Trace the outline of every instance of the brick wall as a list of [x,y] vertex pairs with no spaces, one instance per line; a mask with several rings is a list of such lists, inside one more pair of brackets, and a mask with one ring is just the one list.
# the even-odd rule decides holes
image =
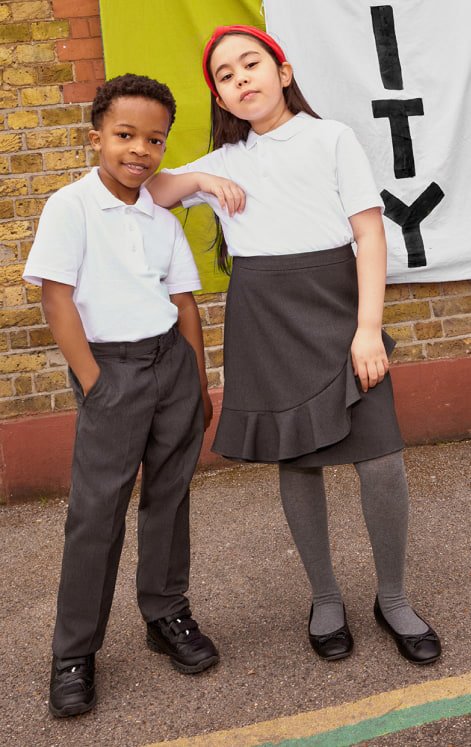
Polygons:
[[[98,0],[11,0],[0,4],[0,389],[0,418],[68,410],[74,407],[64,360],[54,345],[40,306],[40,290],[22,283],[21,275],[41,210],[48,195],[60,187],[80,177],[94,161],[86,139],[91,100],[104,75],[100,31]],[[393,358],[398,361],[416,361],[446,357],[462,357],[469,352],[471,336],[471,281],[457,283],[396,285],[387,287],[385,321],[388,330],[399,343]],[[209,380],[212,387],[222,386],[222,338],[225,294],[207,294],[199,297],[200,314],[203,322]]]

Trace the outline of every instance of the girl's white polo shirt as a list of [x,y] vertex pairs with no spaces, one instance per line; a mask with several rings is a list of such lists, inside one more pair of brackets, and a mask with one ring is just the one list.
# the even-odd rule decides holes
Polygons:
[[23,277],[28,282],[39,285],[46,279],[74,286],[73,298],[81,318],[89,342],[136,341],[164,333],[177,321],[178,312],[169,295],[201,289],[198,272],[182,228],[176,218],[168,211],[155,205],[148,190],[142,187],[136,204],[126,205],[105,188],[95,168],[83,178],[61,189],[48,199],[41,216],[35,240],[27,261]]
[[245,211],[230,218],[212,195],[199,192],[183,200],[183,206],[188,207],[203,202],[209,203],[220,219],[230,254],[235,256],[274,255],[324,250],[344,245],[354,241],[348,217],[371,207],[384,207],[373,178],[369,163],[351,128],[337,121],[316,119],[304,113],[300,113],[274,130],[259,136],[251,129],[247,141],[224,146],[185,166],[165,171],[176,174],[197,170],[232,179],[246,191],[247,199]]

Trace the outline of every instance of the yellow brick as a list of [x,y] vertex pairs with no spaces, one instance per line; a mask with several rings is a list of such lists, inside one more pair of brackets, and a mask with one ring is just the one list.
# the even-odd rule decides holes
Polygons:
[[32,393],[33,389],[32,383],[32,379],[31,375],[22,375],[14,378],[14,387],[16,395],[23,395]]
[[42,22],[34,22],[31,26],[33,40],[42,41],[49,39],[54,39],[65,38],[69,36],[69,23],[65,20],[58,20],[60,21]]
[[25,290],[23,285],[16,286],[9,286],[4,289],[4,307],[14,307],[23,305],[25,302]]
[[443,325],[445,332],[445,336],[450,337],[471,334],[471,315],[467,315],[469,316],[457,317],[450,319],[446,319],[443,321]]
[[61,102],[61,94],[59,86],[43,86],[39,87],[22,89],[21,96],[23,105],[28,106],[34,106],[56,104]]
[[87,149],[87,165],[90,167],[97,166],[99,163],[99,154],[94,151],[90,149]]
[[0,152],[12,152],[19,151],[22,146],[22,140],[21,135],[17,134],[10,134],[6,133],[4,134],[0,134]]
[[17,261],[18,257],[18,248],[16,242],[4,242],[0,244],[0,261],[4,263],[11,263]]
[[17,217],[24,217],[39,216],[41,213],[45,203],[45,200],[41,199],[33,199],[16,200],[15,206],[16,212]]
[[41,352],[36,352],[34,353],[21,353],[1,356],[0,361],[0,373],[6,374],[11,373],[33,371],[38,371],[45,368],[47,361],[45,353]]
[[47,350],[47,357],[48,365],[52,368],[56,366],[64,367],[68,364],[65,359],[60,350],[56,348],[57,349]]
[[207,311],[206,307],[199,306],[198,309],[199,314],[202,326],[206,326],[208,324]]
[[45,347],[50,346],[55,344],[52,334],[49,327],[43,327],[38,329],[30,330],[29,334],[31,347]]
[[434,314],[439,317],[451,316],[469,313],[471,313],[471,295],[467,296],[438,300],[432,302]]
[[89,145],[89,140],[88,136],[89,128],[85,127],[81,127],[79,128],[70,128],[69,133],[69,142],[71,146],[78,145]]
[[0,219],[5,219],[10,218],[14,216],[14,209],[12,200],[4,200],[0,202]]
[[49,18],[51,15],[51,8],[48,0],[31,0],[27,2],[16,2],[12,4],[11,11],[13,19],[17,21]]
[[442,337],[443,333],[442,325],[440,321],[432,321],[430,322],[419,322],[414,325],[414,327],[417,339],[421,340],[433,338]]
[[28,347],[28,336],[26,330],[15,332],[10,332],[10,345],[12,349],[24,349]]
[[225,312],[225,306],[221,304],[222,305],[208,306],[207,308],[207,312],[210,324],[221,324],[224,322]]
[[91,112],[92,108],[91,104],[88,104],[82,107],[82,122],[90,126],[91,126]]
[[0,8],[0,22],[4,21],[11,17],[11,9],[9,6],[5,5],[1,5]]
[[71,63],[59,63],[61,64],[47,65],[43,65],[37,68],[38,82],[42,84],[56,83],[60,83],[73,81],[73,68]]
[[62,170],[74,168],[79,168],[85,166],[85,155],[83,150],[74,150],[70,151],[62,151],[46,153],[44,155],[44,166],[45,170]]
[[67,144],[67,130],[64,128],[56,128],[49,130],[40,130],[27,134],[26,139],[28,148],[33,149],[39,149],[66,146]]
[[42,295],[41,287],[38,286],[26,285],[26,295],[27,303],[31,304],[32,303],[37,303],[41,301]]
[[0,328],[30,326],[44,323],[43,322],[40,307],[29,307],[27,308],[0,311]]
[[24,264],[18,264],[16,265],[10,265],[2,267],[0,265],[0,285],[4,286],[7,285],[16,285],[22,283],[22,276],[24,269]]
[[76,402],[74,397],[71,392],[63,392],[65,393],[55,394],[54,397],[54,404],[53,409],[58,411],[76,409]]
[[49,62],[55,60],[55,42],[38,44],[19,45],[16,49],[16,60],[21,63],[26,63]]
[[209,371],[207,377],[208,379],[208,387],[211,388],[219,387],[223,385],[222,376],[222,369],[218,370]]
[[384,324],[389,324],[397,322],[419,319],[428,319],[431,315],[430,306],[428,302],[405,302],[390,305],[385,307],[383,315]]
[[4,156],[0,156],[0,174],[5,174],[9,173],[10,170],[9,165],[9,160],[8,158]]
[[421,360],[425,358],[425,356],[422,345],[397,345],[392,354],[391,359],[393,363],[398,362],[404,362]]
[[32,39],[32,34],[31,25],[26,23],[15,23],[11,24],[3,24],[0,28],[0,43],[17,42],[28,41]]
[[43,392],[54,391],[67,388],[67,379],[65,371],[52,371],[34,375],[35,389],[38,392]]
[[14,108],[18,106],[18,95],[16,91],[10,90],[0,90],[0,108],[4,108],[6,109],[10,108]]
[[431,359],[444,358],[450,358],[463,357],[471,352],[471,337],[463,339],[451,340],[427,344],[427,357]]
[[18,398],[10,400],[3,400],[0,406],[0,418],[5,418],[29,415],[50,411],[51,409],[51,400],[50,395],[43,395],[39,396],[35,396],[22,398]]
[[20,179],[15,179],[4,179],[0,180],[0,196],[17,195],[26,195],[28,192],[28,187],[27,182],[24,178]]
[[390,325],[386,327],[386,331],[396,342],[409,341],[414,339],[412,323],[407,325]]
[[13,221],[0,224],[0,241],[5,240],[17,240],[32,235],[31,224],[27,221]]
[[14,46],[6,47],[8,46],[0,46],[0,66],[5,67],[11,64],[15,58],[14,54],[14,50],[15,50]]
[[208,327],[203,330],[203,335],[204,343],[206,347],[214,347],[222,345],[223,341],[223,327],[222,326],[218,327]]
[[442,284],[443,290],[443,295],[450,295],[463,294],[463,295],[471,293],[471,280],[461,280],[463,281],[445,282]]
[[[20,241],[20,250],[18,254],[18,259],[25,261],[28,257],[30,250],[32,246],[32,240],[27,241]],[[34,227],[33,236],[37,230],[37,226]]]
[[27,153],[29,154],[13,155],[11,158],[11,169],[12,173],[16,174],[35,173],[42,172],[43,168],[42,158],[41,154],[35,154]]
[[1,113],[0,114],[0,130],[6,129],[5,128],[5,115]]
[[220,349],[208,350],[206,352],[206,356],[208,368],[218,368],[222,367],[223,363],[223,352],[222,348],[218,348]]
[[213,294],[201,293],[202,294],[197,294],[196,299],[198,304],[210,303],[211,302],[215,303],[219,301],[220,302],[225,300],[224,294],[216,294],[218,293]]
[[37,81],[37,72],[32,68],[16,67],[12,67],[4,71],[4,82],[13,86],[22,86],[35,84]]
[[38,126],[39,122],[39,114],[35,111],[21,111],[8,114],[8,125],[10,129],[19,129],[34,128]]
[[4,398],[5,397],[9,397],[13,394],[13,390],[12,383],[10,380],[6,379],[1,379],[0,382],[0,397]]
[[9,348],[8,337],[6,333],[1,333],[0,336],[0,351],[3,352],[7,351]]
[[33,194],[45,194],[49,192],[53,192],[70,183],[70,178],[68,174],[47,175],[40,177],[34,177],[31,181],[32,190]]
[[439,296],[441,295],[441,287],[439,283],[412,283],[411,286],[412,296],[419,299],[422,298],[427,298]]
[[46,109],[42,110],[42,121],[43,125],[48,126],[75,124],[81,122],[81,107],[73,105],[75,106]]
[[406,299],[410,298],[410,289],[409,285],[405,284],[392,284],[386,286],[385,293],[385,301],[394,301]]

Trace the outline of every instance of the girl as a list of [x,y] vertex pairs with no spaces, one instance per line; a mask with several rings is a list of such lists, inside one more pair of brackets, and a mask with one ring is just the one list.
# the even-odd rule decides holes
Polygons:
[[[309,637],[314,650],[324,659],[340,659],[351,654],[353,642],[339,588],[331,564],[322,466],[353,462],[360,478],[362,506],[372,545],[378,581],[374,612],[376,619],[394,639],[401,654],[415,663],[430,663],[440,656],[439,636],[413,611],[404,594],[404,571],[408,513],[408,494],[402,455],[403,446],[395,415],[387,358],[395,343],[381,331],[386,262],[386,248],[382,218],[382,205],[365,156],[351,129],[336,121],[321,121],[303,98],[282,49],[268,34],[248,26],[217,27],[204,51],[203,72],[212,95],[213,152],[181,168],[159,173],[148,187],[160,205],[210,203],[221,222],[224,236],[218,250],[218,264],[227,271],[229,254],[234,258],[226,309],[224,403],[213,450],[229,458],[279,464],[281,496],[285,514],[314,591],[309,621]],[[224,177],[241,186],[247,196],[245,211],[239,188],[212,177]],[[353,239],[358,247],[356,259],[351,247]]]

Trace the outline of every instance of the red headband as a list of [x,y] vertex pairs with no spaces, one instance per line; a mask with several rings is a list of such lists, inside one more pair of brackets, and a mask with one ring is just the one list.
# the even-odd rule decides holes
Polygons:
[[286,56],[281,48],[269,34],[255,27],[242,25],[231,25],[229,26],[220,26],[216,28],[206,45],[204,50],[202,63],[203,67],[203,73],[207,84],[213,94],[218,97],[216,89],[212,82],[208,67],[208,58],[216,40],[225,35],[234,32],[252,36],[260,40],[273,50],[278,61],[282,63],[286,61]]

